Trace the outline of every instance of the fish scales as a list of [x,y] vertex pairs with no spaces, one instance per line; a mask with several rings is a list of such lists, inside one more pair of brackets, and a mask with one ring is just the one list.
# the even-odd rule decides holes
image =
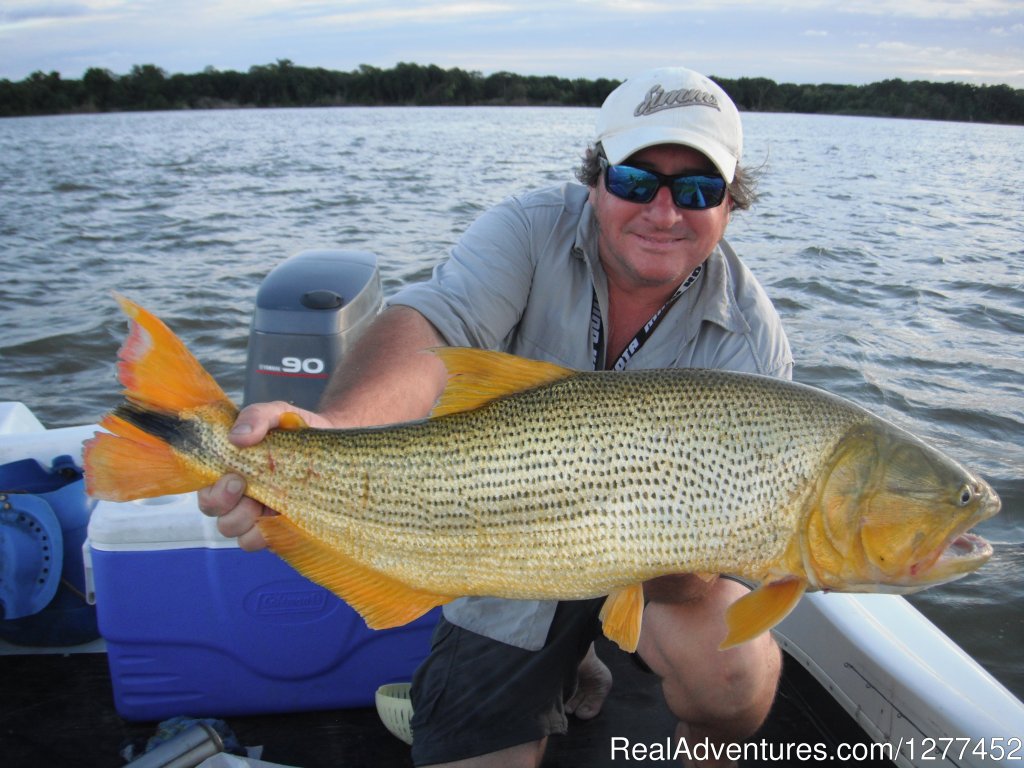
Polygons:
[[373,628],[400,626],[462,595],[566,599],[608,595],[600,614],[605,634],[629,652],[639,645],[646,579],[666,573],[734,573],[761,584],[727,609],[724,649],[748,641],[780,622],[808,589],[905,593],[963,577],[991,558],[992,545],[968,529],[999,512],[1001,502],[989,484],[937,450],[850,402],[809,387],[747,374],[692,370],[584,373],[494,352],[448,348],[434,350],[449,370],[449,380],[430,421],[351,431],[308,430],[292,412],[257,446],[239,450],[227,438],[239,411],[176,336],[154,316],[121,296],[118,300],[131,321],[117,369],[127,400],[100,422],[107,429],[84,444],[85,486],[90,496],[118,501],[195,491],[231,470],[245,476],[249,494],[285,515],[257,521],[270,547],[306,576],[348,601]]
[[580,373],[555,384],[509,396],[472,411],[387,429],[276,432],[258,447],[240,452],[211,430],[212,453],[224,453],[224,465],[251,477],[250,493],[338,549],[386,573],[429,590],[536,598],[596,596],[615,586],[666,573],[690,571],[731,572],[756,577],[781,554],[796,524],[804,492],[844,433],[870,416],[826,394],[765,378],[701,370],[660,370],[617,373]]

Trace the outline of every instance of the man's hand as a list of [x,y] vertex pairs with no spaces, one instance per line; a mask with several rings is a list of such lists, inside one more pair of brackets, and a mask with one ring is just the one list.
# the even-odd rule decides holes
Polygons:
[[[447,371],[439,358],[425,351],[445,343],[435,328],[417,310],[397,305],[382,312],[349,353],[352,362],[341,367],[332,376],[324,395],[322,414],[302,409],[281,401],[252,404],[241,410],[229,435],[231,442],[240,448],[256,445],[274,428],[294,428],[294,424],[282,419],[285,414],[295,414],[310,428],[345,428],[393,423],[421,418],[428,414],[447,382]],[[246,496],[244,479],[234,474],[227,474],[198,493],[199,508],[207,515],[218,518],[218,528],[223,535],[237,538],[242,549],[252,551],[266,548],[266,543],[256,525],[258,518],[277,513]]]
[[[217,527],[224,536],[237,538],[241,549],[248,551],[254,551],[266,548],[266,543],[255,523],[260,517],[277,514],[273,510],[245,495],[245,479],[235,474],[225,474],[212,485],[198,490],[198,506],[203,513],[218,518]],[[231,442],[240,448],[258,444],[270,430],[280,426],[282,416],[287,413],[297,414],[309,427],[326,428],[334,426],[320,415],[280,401],[250,405],[241,410],[229,435]]]

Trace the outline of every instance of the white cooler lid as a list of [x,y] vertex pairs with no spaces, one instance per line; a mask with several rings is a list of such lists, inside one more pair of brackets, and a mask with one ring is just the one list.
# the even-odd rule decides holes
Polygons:
[[216,528],[216,519],[199,512],[196,493],[188,493],[127,502],[99,501],[93,511],[88,528],[89,545],[95,550],[110,551],[137,551],[194,548],[238,548],[236,539],[224,537]]

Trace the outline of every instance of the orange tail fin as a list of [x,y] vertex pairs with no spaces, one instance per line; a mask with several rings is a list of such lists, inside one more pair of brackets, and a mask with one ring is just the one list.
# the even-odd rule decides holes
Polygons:
[[118,379],[125,388],[124,395],[129,400],[150,409],[178,412],[205,405],[230,402],[225,393],[176,335],[158,318],[125,297],[114,294],[122,309],[130,319],[129,334],[119,352]]
[[129,333],[119,352],[118,375],[127,402],[103,419],[100,425],[114,434],[98,434],[84,445],[86,492],[92,497],[121,501],[195,490],[213,481],[217,473],[189,460],[183,444],[190,432],[187,412],[206,407],[205,416],[215,416],[228,424],[233,420],[236,409],[216,382],[163,322],[130,300],[115,294],[123,310],[130,318]]

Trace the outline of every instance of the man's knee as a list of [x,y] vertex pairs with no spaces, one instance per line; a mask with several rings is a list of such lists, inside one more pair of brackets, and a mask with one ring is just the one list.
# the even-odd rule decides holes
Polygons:
[[717,648],[725,632],[724,614],[728,605],[747,591],[735,582],[719,580],[703,599],[684,603],[654,602],[650,604],[641,636],[641,656],[660,677],[668,706],[681,721],[692,723],[722,724],[723,733],[737,739],[748,737],[765,720],[773,702],[781,670],[781,651],[768,633],[722,652]]

